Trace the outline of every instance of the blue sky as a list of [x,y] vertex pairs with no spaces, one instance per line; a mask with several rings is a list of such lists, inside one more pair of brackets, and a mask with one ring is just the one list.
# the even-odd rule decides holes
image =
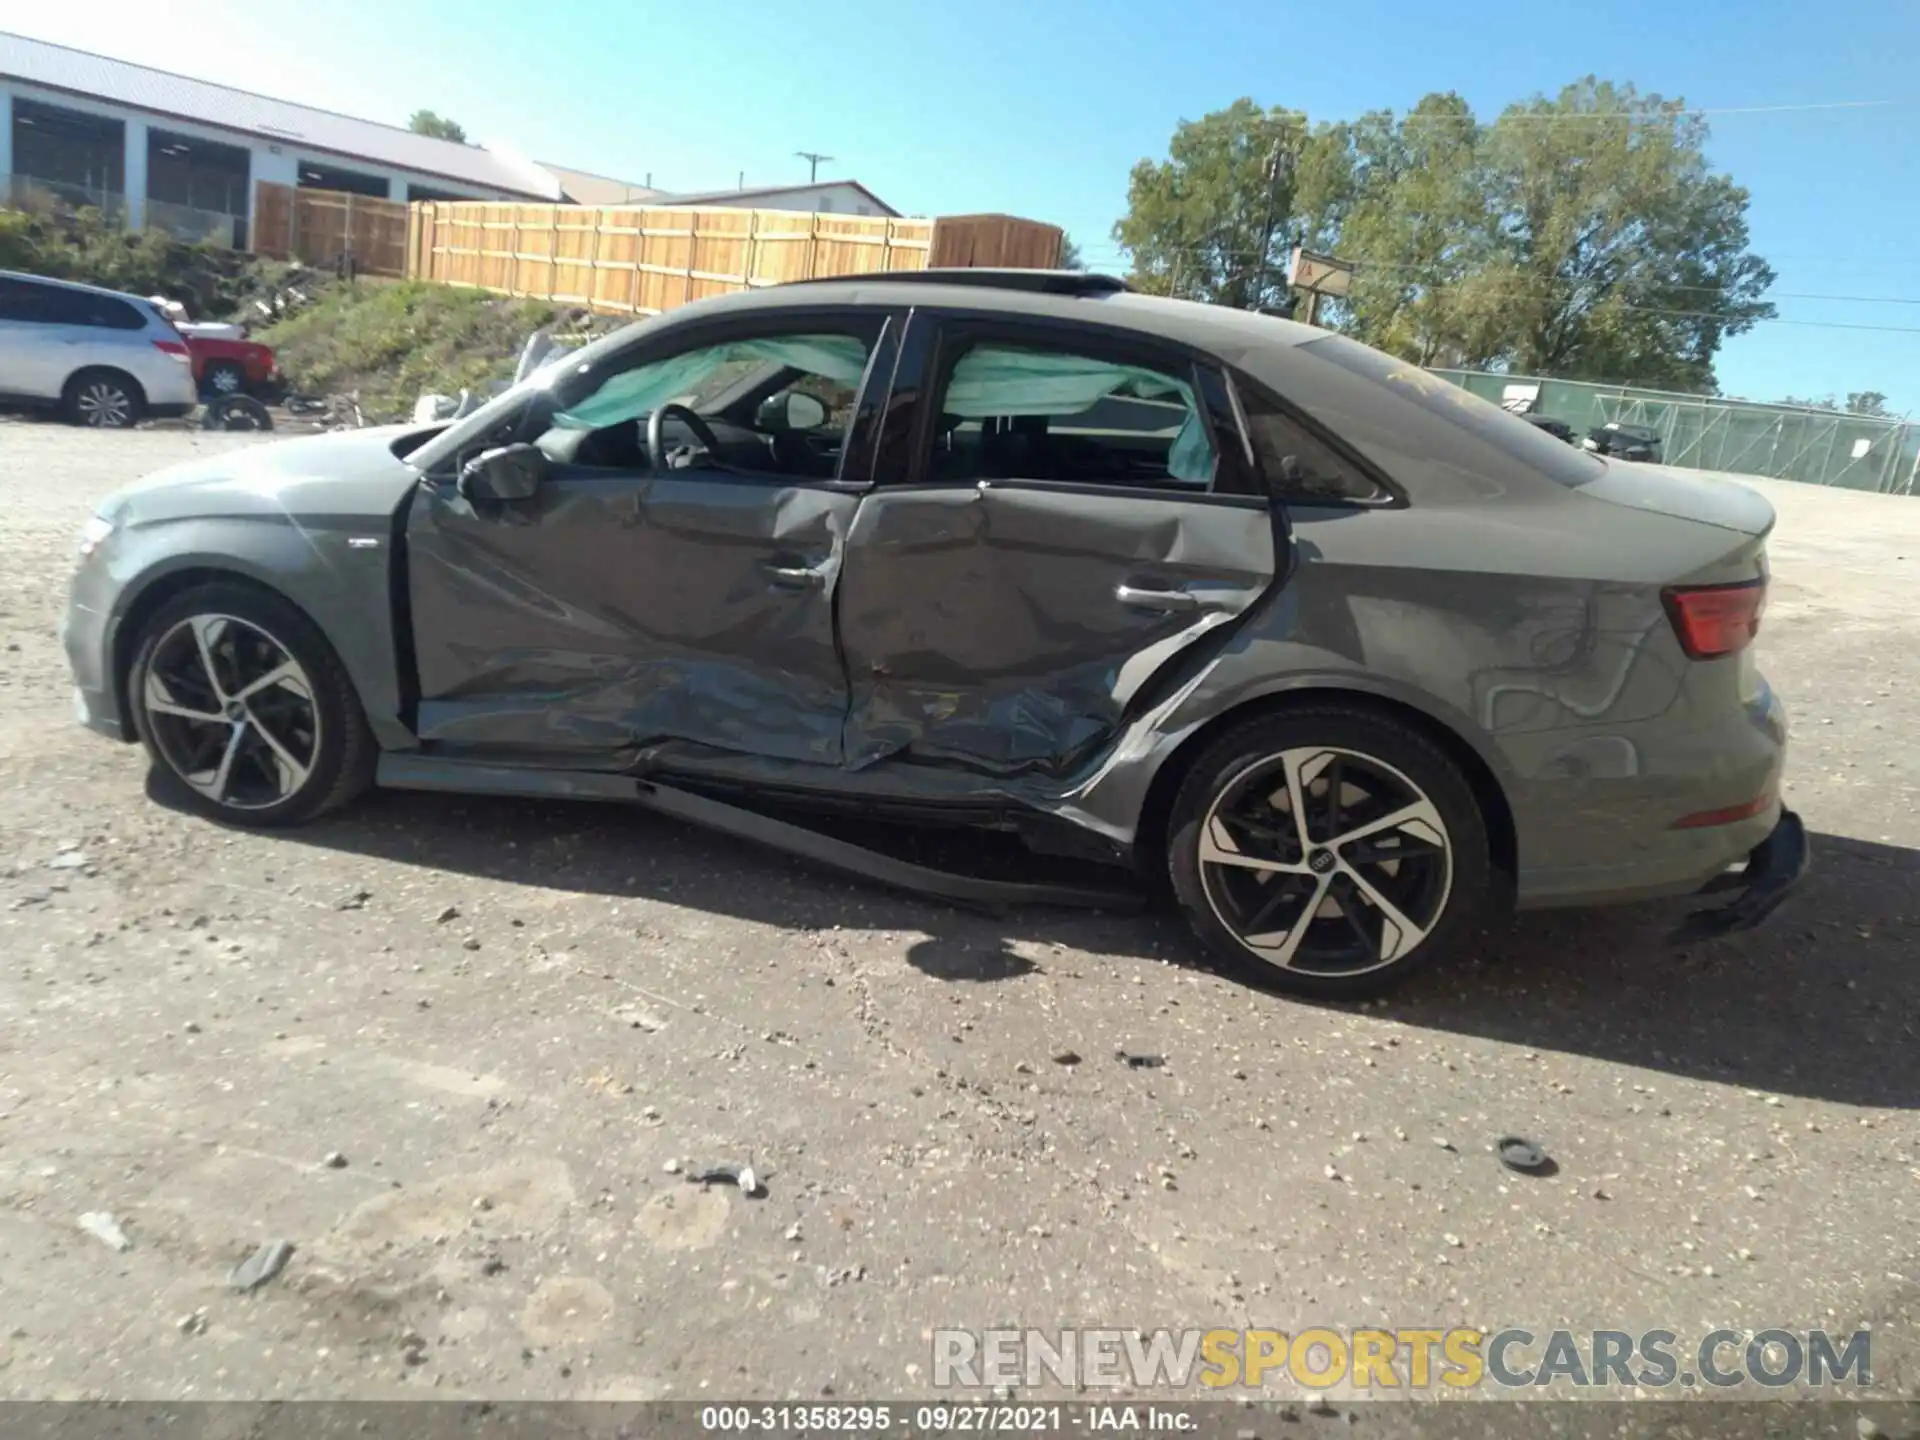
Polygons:
[[911,214],[1001,210],[1065,224],[1097,267],[1124,263],[1109,237],[1135,160],[1162,156],[1174,125],[1245,95],[1333,120],[1382,106],[1405,110],[1427,91],[1458,89],[1485,118],[1505,103],[1593,72],[1712,109],[1892,101],[1875,107],[1716,115],[1709,158],[1752,191],[1753,247],[1775,265],[1781,324],[1763,324],[1723,349],[1718,369],[1726,391],[1758,399],[1876,389],[1920,415],[1920,10],[1917,0],[1718,0],[1469,6],[1375,0],[1309,5],[1273,0],[973,0],[969,3],[736,0],[329,0],[329,4],[195,3],[190,12],[151,0],[99,0],[68,8],[0,0],[0,27],[395,123],[419,105],[458,118],[474,138],[541,158],[680,191],[804,180],[803,148],[837,156],[821,173],[855,177]]

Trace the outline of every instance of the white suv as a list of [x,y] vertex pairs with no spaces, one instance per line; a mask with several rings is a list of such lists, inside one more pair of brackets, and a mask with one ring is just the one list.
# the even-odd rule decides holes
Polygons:
[[123,428],[144,417],[186,414],[198,402],[190,352],[182,335],[145,299],[89,286],[0,270],[0,403],[60,410],[71,422],[98,427]]

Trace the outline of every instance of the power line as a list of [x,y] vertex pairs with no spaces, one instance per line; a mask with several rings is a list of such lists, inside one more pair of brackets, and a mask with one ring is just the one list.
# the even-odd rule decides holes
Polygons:
[[[1865,296],[1769,290],[1763,298],[1838,303],[1920,306],[1920,297]],[[1548,287],[1575,289],[1582,283],[1561,277],[1541,277],[1516,284],[1479,292],[1506,295],[1526,295]],[[1425,274],[1431,267],[1405,262],[1385,262],[1353,257],[1352,262],[1358,270],[1404,274]],[[1185,254],[1209,252],[1230,260],[1257,257],[1258,250],[1219,250],[1202,246],[1156,247],[1165,252]],[[1722,287],[1707,285],[1665,285],[1660,288],[1670,291],[1709,294],[1722,293]],[[1104,253],[1095,247],[1090,253],[1103,260],[1130,260],[1131,256],[1122,247],[1109,247]]]

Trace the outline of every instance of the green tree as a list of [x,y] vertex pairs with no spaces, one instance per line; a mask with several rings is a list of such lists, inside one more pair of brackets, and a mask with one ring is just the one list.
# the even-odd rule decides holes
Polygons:
[[1245,97],[1196,121],[1182,121],[1173,133],[1167,161],[1140,160],[1130,173],[1128,214],[1114,226],[1114,238],[1130,253],[1133,282],[1143,290],[1241,307],[1277,302],[1284,295],[1288,222],[1293,204],[1294,180],[1307,136],[1305,117],[1282,109],[1266,110]]
[[1085,271],[1088,267],[1077,244],[1070,235],[1063,234],[1057,265],[1061,270]]
[[1761,297],[1775,277],[1769,265],[1748,250],[1747,192],[1706,166],[1706,123],[1676,102],[1587,77],[1559,94],[1508,107],[1477,147],[1492,227],[1493,260],[1469,281],[1470,301],[1479,318],[1471,333],[1482,350],[1502,341],[1492,358],[1520,371],[1701,391],[1714,390],[1713,360],[1722,342],[1776,313]]
[[[1774,272],[1748,249],[1747,192],[1705,164],[1706,125],[1679,104],[1588,77],[1559,93],[1513,105],[1486,125],[1457,94],[1430,94],[1404,116],[1376,111],[1351,122],[1313,127],[1295,111],[1264,110],[1248,99],[1176,128],[1165,161],[1142,160],[1131,173],[1128,214],[1114,227],[1142,288],[1234,305],[1273,302],[1282,283],[1287,249],[1296,242],[1352,260],[1358,267],[1351,297],[1323,308],[1321,319],[1408,359],[1706,391],[1715,389],[1713,361],[1722,342],[1775,313],[1762,297]],[[1275,224],[1264,254],[1259,243],[1270,202]],[[1266,160],[1277,144],[1282,165],[1272,186]]]
[[468,143],[467,136],[462,126],[452,119],[441,116],[429,109],[419,109],[410,116],[407,128],[414,133],[463,144]]

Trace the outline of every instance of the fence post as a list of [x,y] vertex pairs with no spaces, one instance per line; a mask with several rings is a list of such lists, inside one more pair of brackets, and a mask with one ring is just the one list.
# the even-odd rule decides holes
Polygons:
[[689,216],[688,225],[688,236],[689,250],[684,280],[682,305],[691,302],[697,258],[697,251],[699,236],[699,210],[691,209],[686,212]]
[[[646,263],[648,218],[649,212],[642,210],[637,212],[633,241],[633,256],[629,300],[629,313],[635,315],[640,313],[639,299],[643,276],[642,265]],[[608,210],[596,210],[595,226],[597,235]]]

